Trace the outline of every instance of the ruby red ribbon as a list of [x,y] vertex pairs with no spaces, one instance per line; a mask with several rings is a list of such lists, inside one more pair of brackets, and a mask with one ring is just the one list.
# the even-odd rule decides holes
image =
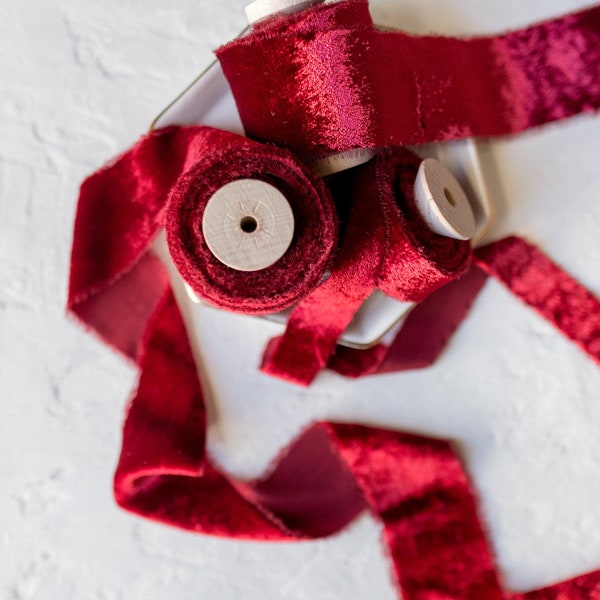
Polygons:
[[204,444],[205,413],[203,397],[184,325],[170,291],[163,299],[150,322],[144,341],[140,382],[129,409],[123,432],[123,447],[114,482],[115,496],[121,507],[148,518],[201,533],[244,539],[279,541],[309,539],[335,533],[366,508],[381,521],[401,596],[406,600],[438,599],[467,600],[563,600],[588,600],[600,594],[600,570],[526,595],[503,592],[480,520],[472,487],[451,444],[444,441],[358,425],[318,422],[290,445],[266,478],[251,482],[236,481],[216,468],[206,454]]
[[[182,172],[169,194],[165,219],[166,235],[171,256],[183,279],[203,300],[222,309],[247,314],[270,314],[285,309],[299,301],[317,287],[325,275],[338,240],[338,220],[336,210],[328,188],[322,180],[290,152],[271,145],[259,143],[229,132],[212,130],[210,143],[205,143],[203,128],[196,128],[197,143],[203,148],[194,164]],[[203,221],[205,208],[218,189],[241,178],[264,181],[279,190],[288,203],[294,218],[294,233],[292,241],[283,256],[272,265],[255,271],[239,271],[226,266],[211,252],[203,235]],[[248,198],[246,203],[259,202],[261,198]]]
[[[203,393],[182,320],[169,287],[166,270],[148,248],[165,221],[170,198],[189,198],[173,193],[207,155],[229,143],[231,134],[204,127],[157,130],[82,184],[74,233],[68,305],[70,311],[111,345],[138,364],[142,373],[126,417],[121,455],[114,482],[115,497],[122,507],[151,519],[203,533],[247,539],[278,540],[306,539],[335,533],[366,508],[381,521],[401,596],[407,600],[581,600],[600,597],[600,571],[524,595],[503,592],[479,518],[472,487],[450,442],[356,425],[316,423],[286,450],[267,477],[253,482],[238,481],[216,468],[205,451],[206,420]],[[257,139],[281,143],[308,159],[334,150],[455,138],[475,134],[505,134],[598,107],[600,95],[598,7],[505,36],[467,40],[415,36],[375,30],[361,0],[313,9],[299,15],[270,21],[220,51],[219,56],[232,86],[247,132]],[[436,358],[490,273],[598,361],[600,344],[600,302],[532,245],[518,238],[509,238],[478,250],[467,272],[428,288],[393,344],[363,352],[335,347],[329,335],[321,362],[349,376],[423,366]],[[304,300],[320,304],[318,295],[343,291],[348,280],[354,305],[371,287],[386,285],[380,268],[389,252],[403,246],[387,219],[403,216],[379,194],[363,196],[366,205],[383,216],[384,245],[368,236],[360,237],[351,220],[345,221],[338,256],[333,255],[331,282],[308,293]],[[359,240],[360,255],[353,254],[350,239]],[[409,277],[406,271],[393,286],[405,284]]]
[[[136,514],[197,532],[245,539],[294,540],[329,535],[343,527],[365,508],[381,520],[402,597],[408,599],[589,599],[600,593],[599,571],[538,591],[514,595],[503,591],[479,520],[472,488],[451,445],[443,441],[357,425],[320,423],[309,429],[286,450],[268,477],[254,482],[237,481],[216,468],[204,450],[206,419],[203,393],[181,316],[168,285],[164,268],[147,249],[164,216],[167,188],[177,176],[177,169],[193,168],[193,157],[217,135],[212,129],[173,129],[154,133],[83,184],[75,227],[69,305],[76,315],[118,349],[138,362],[142,374],[125,421],[121,456],[115,476],[115,497],[120,505]],[[598,345],[598,330],[588,326],[590,314],[597,324],[600,302],[529,243],[511,237],[477,251],[476,264],[463,278],[441,287],[415,309],[415,322],[425,333],[432,306],[444,307],[439,298],[453,298],[439,317],[442,341],[457,325],[471,299],[461,299],[461,289],[476,293],[485,278],[481,265],[593,355]],[[386,366],[387,354],[379,348],[369,353],[370,370]],[[411,343],[403,339],[398,350],[399,365],[408,357]],[[351,356],[335,356],[338,367],[353,365]],[[164,172],[153,168],[164,149]],[[439,352],[439,342],[430,345]]]
[[[425,366],[434,361],[467,311],[485,278],[475,269],[452,283],[464,268],[468,252],[454,264],[445,262],[444,253],[430,256],[415,253],[418,243],[399,236],[411,229],[406,225],[385,230],[385,221],[396,218],[402,223],[402,215],[390,204],[387,215],[379,203],[387,194],[359,194],[360,203],[351,219],[331,279],[295,309],[304,317],[298,320],[293,313],[287,345],[277,354],[282,370],[295,375],[300,383],[312,379],[318,369],[328,364],[338,372],[351,376]],[[136,362],[139,358],[141,334],[168,286],[167,272],[148,248],[164,222],[167,201],[178,180],[196,166],[199,158],[213,146],[240,137],[206,127],[169,128],[150,134],[108,166],[88,178],[82,185],[74,231],[68,309],[112,346]],[[497,277],[596,360],[600,357],[600,312],[597,299],[532,246],[517,238],[510,238],[477,251],[474,264]],[[389,348],[381,345],[366,351],[335,348],[335,343],[345,321],[375,284],[382,288],[382,278],[387,278],[385,291],[417,300],[425,289],[430,295],[410,314],[406,324]],[[384,190],[381,180],[371,176],[389,163],[385,152],[380,159],[364,167],[365,180]],[[384,270],[386,252],[389,256],[412,255],[413,273],[396,265]],[[404,163],[403,175],[414,179],[414,158],[402,150],[389,155]],[[369,231],[381,231],[389,248],[383,249],[377,235],[360,235],[360,223],[369,223]],[[319,314],[336,295],[341,293],[340,312]],[[308,369],[294,363],[294,354],[309,357]],[[330,325],[319,331],[324,319],[329,319]],[[441,249],[465,248],[451,244]],[[434,246],[439,235],[427,240]],[[289,340],[299,341],[295,351]],[[270,347],[265,360],[275,351]],[[312,301],[318,309],[311,313]],[[317,324],[310,330],[312,317]]]
[[349,0],[314,7],[296,15],[275,17],[218,50],[217,55],[231,87],[247,136],[287,147],[306,159],[347,149],[421,143],[477,136],[504,135],[600,108],[600,6],[501,35],[467,39],[436,36],[417,36],[398,31],[376,29],[369,13],[367,0]]
[[[337,175],[345,181],[340,190],[334,190],[334,197],[341,194],[349,205],[346,209],[345,230],[333,263],[330,278],[311,293],[292,311],[284,334],[270,342],[263,357],[262,371],[302,385],[309,385],[321,369],[327,365],[341,336],[362,304],[375,288],[400,301],[419,302],[464,273],[472,259],[470,242],[453,239],[433,233],[422,219],[414,200],[414,183],[421,159],[404,147],[382,150],[375,159],[350,173]],[[449,314],[446,307],[442,313]]]

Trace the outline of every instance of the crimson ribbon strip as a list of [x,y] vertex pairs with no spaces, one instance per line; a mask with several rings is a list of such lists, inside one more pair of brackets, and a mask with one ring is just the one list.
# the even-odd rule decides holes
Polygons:
[[[596,573],[529,594],[507,595],[500,590],[467,479],[449,443],[356,425],[320,424],[307,431],[285,454],[269,476],[257,482],[238,482],[221,473],[206,456],[204,444],[205,416],[203,396],[181,316],[167,285],[163,267],[146,253],[149,241],[160,224],[165,199],[161,197],[179,170],[194,162],[213,132],[198,128],[153,135],[84,183],[76,222],[69,306],[85,323],[105,335],[110,344],[139,361],[142,373],[126,419],[121,456],[115,477],[115,498],[126,509],[157,520],[204,533],[262,540],[295,540],[327,535],[341,528],[366,506],[381,520],[404,598],[412,600],[447,598],[462,600],[512,598],[536,600],[566,597],[576,600],[600,595],[600,575]],[[557,290],[580,292],[562,272],[523,242],[511,241],[480,252],[479,261],[507,274],[514,263],[515,290],[530,303],[541,272],[556,279]],[[553,294],[537,296],[536,303],[546,315],[553,306]],[[138,324],[150,311],[154,307],[144,336]],[[156,159],[173,156],[173,162],[156,169]],[[89,298],[96,302],[95,310],[83,310]],[[585,305],[596,314],[600,311],[598,303]],[[139,284],[133,304],[133,283]],[[142,307],[142,316],[136,316],[136,306]],[[524,267],[528,260],[538,267]]]
[[274,541],[311,539],[336,532],[366,507],[381,521],[401,594],[405,600],[551,600],[588,600],[600,592],[600,571],[538,591],[514,595],[502,591],[478,516],[472,488],[451,445],[443,441],[358,425],[317,423],[288,448],[267,477],[255,482],[239,482],[221,473],[204,453],[205,416],[203,398],[184,326],[173,297],[170,292],[162,301],[147,330],[141,362],[142,376],[125,422],[122,451],[114,482],[115,497],[121,506],[145,517],[198,532],[237,538]]
[[[148,249],[164,223],[167,201],[171,198],[171,251],[180,271],[194,289],[212,303],[228,309],[249,312],[272,312],[292,304],[318,285],[337,240],[337,220],[334,207],[325,184],[287,151],[264,145],[231,133],[207,127],[172,127],[151,133],[122,155],[85,180],[81,187],[74,230],[68,300],[68,309],[116,349],[135,362],[139,359],[139,340],[149,318],[168,285],[167,272],[158,268],[158,260]],[[220,263],[198,239],[197,231],[202,212],[195,204],[202,187],[223,185],[233,179],[244,176],[262,178],[281,189],[292,205],[296,223],[296,236],[285,257],[274,266],[256,273],[238,273]],[[303,270],[296,267],[301,261],[308,262]],[[228,168],[217,168],[225,160]]]
[[80,191],[73,236],[67,309],[114,348],[133,361],[139,360],[141,337],[148,321],[168,286],[168,276],[158,259],[148,249],[162,225],[167,198],[178,177],[210,147],[218,144],[223,132],[203,127],[161,129],[143,138],[132,148],[84,181]]
[[[87,179],[82,185],[74,231],[68,303],[68,309],[112,346],[134,361],[139,361],[141,335],[148,320],[168,286],[168,276],[158,260],[147,249],[163,223],[166,202],[171,189],[182,173],[190,169],[210,148],[221,147],[225,135],[228,144],[231,134],[204,127],[164,129],[145,137],[126,153]],[[477,251],[479,265],[502,280],[527,303],[534,307],[598,361],[599,353],[600,310],[597,299],[534,248],[516,237]],[[408,322],[389,349],[380,345],[369,351],[338,349],[331,359],[331,367],[341,373],[353,377],[376,372],[386,372],[431,364],[441,351],[483,283],[478,276],[472,274],[437,291],[410,315]],[[359,291],[363,271],[349,268]],[[344,253],[343,260],[360,260],[356,255]],[[430,321],[432,314],[437,314],[436,321]],[[314,338],[309,336],[309,348]]]
[[473,265],[467,274],[437,291],[415,307],[390,347],[380,344],[368,350],[358,350],[338,346],[329,363],[328,367],[347,377],[359,377],[367,375],[395,372],[430,366],[441,354],[455,330],[466,316],[472,304],[490,274],[494,276],[523,302],[531,307],[577,345],[596,362],[600,362],[600,300],[534,246],[521,238],[512,236],[478,249],[475,253]]
[[352,0],[328,5],[321,5],[295,15],[273,18],[216,51],[234,95],[246,133],[254,139],[267,140],[289,148],[305,159],[355,148],[413,144],[469,137],[510,134],[600,107],[600,6],[502,35],[467,39],[414,35],[377,29],[373,24],[366,0]]
[[514,294],[548,320],[596,361],[600,364],[600,302],[596,297],[531,244],[517,237],[510,237],[480,249],[476,252],[476,261],[480,267],[506,285]]
[[263,358],[262,371],[301,385],[309,385],[320,370],[325,367],[334,351],[338,340],[368,295],[377,287],[390,296],[402,301],[422,301],[434,291],[460,276],[470,264],[471,252],[469,243],[434,234],[422,220],[414,200],[414,182],[421,159],[407,149],[399,147],[380,152],[374,160],[347,175],[341,194],[350,196],[346,230],[334,262],[330,278],[307,297],[291,313],[285,334],[269,343]]

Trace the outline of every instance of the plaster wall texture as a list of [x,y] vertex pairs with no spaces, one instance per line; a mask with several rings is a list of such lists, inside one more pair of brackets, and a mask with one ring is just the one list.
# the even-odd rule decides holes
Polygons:
[[[377,523],[365,514],[338,536],[316,542],[276,545],[201,537],[144,521],[120,511],[111,498],[112,472],[117,460],[124,409],[137,373],[64,314],[71,232],[79,181],[146,132],[151,119],[211,61],[211,50],[235,36],[246,25],[241,0],[120,1],[26,0],[17,3],[0,0],[0,478],[0,597],[14,600],[331,599],[397,598]],[[353,421],[455,439],[480,497],[481,512],[507,586],[516,590],[534,588],[600,567],[600,370],[592,361],[494,282],[489,282],[439,363],[427,370],[348,382],[325,372],[308,391],[260,375],[256,368],[264,342],[279,329],[260,320],[187,307],[186,313],[210,396],[209,450],[228,472],[247,477],[259,475],[282,447],[314,418]],[[499,213],[492,237],[517,232],[535,243],[600,296],[600,169],[600,117],[587,115],[514,138],[481,144],[484,169]],[[493,1],[489,0],[376,0],[371,7],[378,22],[414,31],[464,34],[496,32],[580,8],[582,0]]]

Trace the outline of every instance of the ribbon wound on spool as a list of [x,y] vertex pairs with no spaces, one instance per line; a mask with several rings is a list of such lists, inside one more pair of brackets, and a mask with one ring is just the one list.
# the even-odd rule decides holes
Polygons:
[[460,276],[468,267],[471,256],[471,247],[468,241],[454,239],[434,233],[424,221],[415,202],[414,185],[421,159],[407,149],[399,147],[381,151],[374,160],[351,173],[337,175],[347,180],[345,185],[340,185],[337,194],[344,194],[351,190],[346,227],[329,279],[302,301],[292,312],[284,335],[269,342],[263,358],[262,371],[302,385],[309,385],[320,369],[326,366],[335,350],[337,341],[369,294],[376,288],[401,301],[422,301],[434,291]]
[[[146,138],[111,165],[88,179],[82,187],[73,246],[69,309],[105,337],[108,342],[138,362],[142,371],[139,386],[131,402],[124,430],[123,449],[115,479],[115,497],[124,508],[153,519],[199,532],[231,537],[272,540],[292,540],[328,534],[342,527],[365,506],[382,521],[402,598],[406,600],[429,598],[505,600],[588,600],[600,594],[599,571],[537,591],[514,594],[502,591],[476,510],[475,501],[466,476],[451,446],[444,442],[355,425],[319,424],[307,432],[264,480],[242,483],[217,470],[204,451],[205,416],[203,394],[181,317],[169,288],[164,268],[146,250],[163,221],[165,199],[170,188],[214,144],[221,144],[221,133],[203,127],[158,132]],[[528,243],[512,238],[477,252],[477,261],[597,359],[600,305],[596,299]],[[554,94],[556,105],[536,112],[538,119],[563,117],[566,94]],[[341,24],[312,13],[297,19],[308,31],[317,23],[331,27]],[[575,31],[586,21],[578,15],[564,24],[564,31]],[[570,88],[580,78],[574,77],[539,89]],[[556,36],[540,35],[537,43],[543,55],[546,39],[556,43]],[[456,280],[429,296],[422,307],[436,294],[463,280]],[[574,111],[587,107],[575,98]],[[591,69],[581,85],[594,79]],[[598,55],[587,51],[581,62]]]
[[[322,279],[337,241],[337,217],[334,204],[324,182],[298,161],[289,151],[252,141],[237,135],[224,132],[219,145],[210,149],[178,179],[169,197],[165,223],[169,248],[174,262],[183,278],[202,299],[222,309],[249,314],[267,314],[285,309],[306,295],[319,284]],[[261,190],[265,187],[288,203],[293,215],[293,235],[288,247],[274,263],[264,268],[240,270],[223,263],[211,250],[204,235],[206,223],[204,216],[207,207],[226,186],[236,185],[250,190],[247,200],[249,215],[257,215],[257,205],[270,200],[252,196],[252,188],[246,185],[249,180],[263,183]],[[265,238],[275,235],[276,222],[270,231],[264,231],[262,223],[254,222],[258,233],[265,233]],[[246,201],[242,201],[241,213],[231,213],[238,217],[244,213]],[[236,261],[245,258],[239,252]],[[234,200],[232,211],[240,200]],[[256,252],[251,243],[249,249]]]

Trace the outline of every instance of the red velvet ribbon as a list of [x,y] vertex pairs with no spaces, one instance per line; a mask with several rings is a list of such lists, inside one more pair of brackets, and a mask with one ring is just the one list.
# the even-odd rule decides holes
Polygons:
[[[137,340],[167,283],[166,275],[154,276],[156,259],[146,251],[164,221],[171,255],[184,280],[205,300],[224,309],[247,313],[267,313],[282,309],[305,297],[292,314],[285,337],[273,342],[265,354],[264,371],[307,385],[328,361],[342,332],[375,286],[401,300],[420,300],[458,275],[467,267],[470,255],[469,244],[433,234],[422,221],[414,203],[412,187],[420,159],[405,149],[384,152],[369,165],[344,177],[334,186],[340,211],[346,212],[344,242],[337,253],[330,278],[314,292],[328,264],[336,238],[337,220],[326,185],[287,152],[229,133],[202,127],[172,128],[151,134],[110,165],[84,181],[75,229],[72,267],[69,308],[132,359],[138,356]],[[239,272],[225,266],[212,255],[201,235],[202,210],[216,189],[233,180],[248,177],[263,179],[279,187],[293,207],[296,229],[291,248],[274,266],[255,272]],[[151,295],[139,296],[140,286],[154,290]],[[97,254],[108,256],[109,260],[98,264]],[[123,197],[133,200],[123,205]]]
[[600,105],[600,6],[502,35],[467,39],[414,35],[375,28],[369,13],[367,0],[349,0],[328,5],[320,5],[296,15],[272,18],[216,52],[231,87],[247,136],[288,147],[305,159],[354,148],[412,144],[468,137],[510,134],[586,111],[597,110]]
[[[115,498],[124,508],[149,518],[199,532],[246,539],[293,540],[328,535],[340,529],[366,507],[381,521],[400,591],[404,600],[585,600],[600,596],[600,571],[524,595],[502,591],[477,513],[471,486],[450,443],[363,426],[317,423],[287,449],[267,478],[252,482],[238,481],[221,472],[205,453],[205,411],[202,391],[181,317],[168,286],[166,271],[147,249],[164,222],[168,196],[174,188],[173,215],[197,183],[184,177],[215,148],[223,148],[224,132],[197,127],[161,131],[150,135],[82,185],[74,233],[68,309],[115,348],[140,364],[141,376],[125,422],[122,451],[115,478]],[[598,8],[504,36],[474,40],[454,40],[376,31],[363,1],[316,8],[300,15],[270,21],[219,52],[248,132],[259,139],[280,142],[307,157],[357,147],[446,139],[476,134],[508,133],[599,106]],[[462,277],[431,293],[410,315],[407,324],[391,347],[378,346],[360,357],[348,348],[327,357],[331,366],[350,375],[422,364],[436,355],[464,315],[485,278],[481,268],[493,275],[598,360],[600,302],[530,244],[512,237],[477,251],[475,265]],[[350,292],[356,296],[375,284],[399,290],[396,280],[379,276],[388,252],[401,247],[402,240],[391,233],[385,247],[364,235],[360,242],[370,258],[362,283],[351,244],[342,246],[329,287],[346,290],[336,279],[348,275],[358,286]],[[372,222],[391,232],[389,219],[404,216],[397,205],[380,200],[372,207],[386,218]],[[431,333],[432,314],[440,328],[431,342],[416,343],[414,334]],[[347,235],[359,236],[360,228],[349,218]]]
[[429,367],[436,361],[445,349],[452,335],[468,314],[472,304],[487,280],[486,274],[479,268],[472,266],[464,275],[435,291],[411,310],[396,336],[389,345],[380,343],[368,349],[356,349],[338,345],[328,364],[328,368],[348,377],[356,378],[368,375],[398,372]]
[[[308,294],[321,282],[337,242],[337,214],[328,190],[324,182],[286,150],[252,141],[239,135],[222,131],[218,139],[204,149],[197,161],[181,174],[170,193],[166,217],[166,230],[170,253],[182,277],[201,298],[213,305],[225,310],[249,314],[270,314],[287,308]],[[206,205],[215,192],[224,185],[239,179],[250,179],[264,181],[279,189],[289,203],[294,216],[294,236],[289,248],[275,264],[257,271],[237,271],[225,265],[212,254],[203,236],[202,223]]]
[[160,304],[145,334],[140,383],[129,408],[123,435],[123,447],[114,482],[115,496],[121,507],[148,518],[202,533],[245,539],[276,541],[307,539],[335,533],[366,507],[381,521],[402,599],[409,600],[502,600],[588,600],[600,593],[600,571],[527,594],[511,594],[502,590],[478,515],[474,494],[453,447],[444,441],[351,424],[319,423],[311,427],[283,453],[267,478],[250,482],[238,481],[221,472],[204,452],[205,413],[201,386],[198,380],[185,329],[172,295],[168,293]]
[[494,276],[505,285],[519,298],[556,326],[565,335],[573,341],[598,363],[600,363],[600,305],[597,298],[532,245],[517,237],[510,237],[477,251],[476,261],[486,272]]
[[[500,588],[467,479],[451,446],[445,442],[367,427],[326,423],[313,426],[285,452],[269,476],[253,483],[234,480],[214,467],[204,447],[205,415],[203,395],[182,320],[167,283],[164,267],[148,253],[148,245],[163,220],[167,195],[184,169],[192,167],[213,139],[219,143],[220,133],[205,128],[172,129],[149,136],[110,165],[88,179],[82,186],[74,236],[69,306],[74,313],[115,347],[137,361],[142,371],[138,388],[130,404],[124,430],[121,456],[115,477],[115,498],[124,508],[150,518],[203,533],[251,539],[292,540],[328,535],[346,524],[365,507],[381,520],[402,595],[406,599],[558,599],[583,600],[600,593],[600,573],[595,573],[528,594],[509,595]],[[597,346],[587,315],[600,316],[600,303],[528,243],[512,238],[478,251],[477,261],[553,322],[591,354]],[[428,302],[436,303],[436,295],[456,299],[450,305],[454,320],[447,315],[439,320],[447,332],[453,330],[467,306],[457,299],[462,289],[474,294],[483,282],[481,272],[471,270],[465,277],[435,291],[421,306],[426,317]],[[566,314],[576,308],[576,319],[566,319]]]
[[[483,282],[482,275],[472,270],[470,274],[431,293],[437,287],[454,279],[466,266],[468,252],[464,243],[446,241],[414,223],[418,217],[410,202],[398,205],[394,199],[397,188],[409,199],[416,158],[403,149],[384,153],[349,181],[357,187],[343,241],[331,279],[299,305],[290,322],[287,335],[268,349],[265,360],[280,360],[280,373],[290,369],[301,381],[309,379],[326,364],[344,375],[353,376],[426,366],[434,361],[463,317]],[[120,352],[135,361],[139,360],[141,334],[168,286],[167,273],[148,248],[164,221],[167,201],[174,187],[172,210],[176,216],[180,202],[176,182],[188,189],[203,156],[240,136],[202,127],[164,129],[145,137],[129,151],[87,179],[82,185],[74,231],[68,304],[69,310]],[[600,312],[597,299],[534,248],[516,237],[477,252],[477,264],[496,276],[592,356],[598,359]],[[375,284],[402,299],[420,299],[426,292],[431,295],[415,309],[391,346],[379,345],[366,352],[334,347],[344,324]],[[385,166],[400,174],[399,187],[386,179]],[[405,265],[399,249],[414,260]],[[309,367],[304,368],[299,359],[304,356]],[[311,329],[311,318],[318,324]],[[380,230],[379,235],[365,235]],[[294,352],[299,358],[294,365]],[[329,310],[330,301],[336,309]]]
[[162,226],[167,198],[177,179],[213,143],[217,144],[222,132],[213,129],[189,127],[157,131],[143,138],[132,148],[84,181],[81,187],[73,235],[71,267],[67,308],[111,345],[132,360],[139,360],[141,335],[168,285],[168,277],[158,260],[147,250]]
[[421,159],[404,147],[385,150],[368,164],[341,177],[348,178],[337,192],[351,197],[344,237],[334,262],[330,278],[300,303],[290,316],[285,334],[269,343],[263,358],[262,371],[302,385],[310,384],[319,371],[327,365],[339,339],[364,301],[376,287],[400,301],[422,301],[434,291],[460,276],[466,269],[471,258],[470,243],[434,234],[423,221],[415,204],[413,186]]

